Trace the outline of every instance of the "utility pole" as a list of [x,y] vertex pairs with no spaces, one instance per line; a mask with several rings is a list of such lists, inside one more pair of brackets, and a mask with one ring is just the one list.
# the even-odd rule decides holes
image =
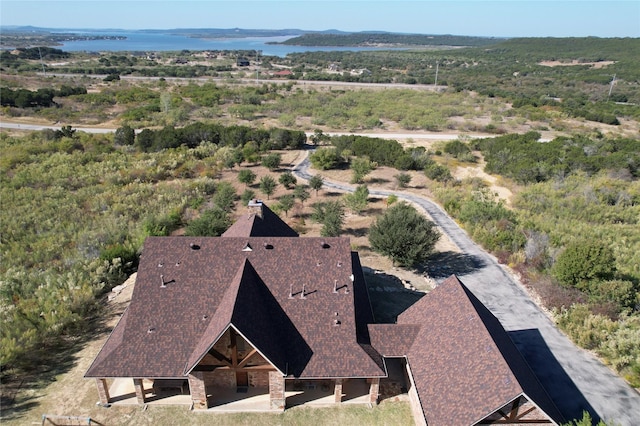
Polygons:
[[608,102],[611,95],[614,83],[615,83],[616,78],[616,74],[615,73],[611,82],[610,87],[608,94],[607,100]]
[[40,59],[41,64],[44,76],[46,74],[45,66],[44,65],[42,56],[40,46],[38,46],[38,48]]
[[439,61],[436,61],[436,70],[434,86],[437,87],[438,74],[439,66]]

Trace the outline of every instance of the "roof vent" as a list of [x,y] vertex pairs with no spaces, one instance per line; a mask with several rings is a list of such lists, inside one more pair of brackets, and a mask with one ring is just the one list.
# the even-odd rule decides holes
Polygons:
[[342,267],[342,262],[338,262],[337,265],[337,267]]
[[[337,280],[334,280],[334,284],[333,293],[338,293],[337,282]],[[337,313],[336,314],[337,316]]]
[[181,262],[179,261],[178,260],[175,264],[176,267],[180,266]]
[[289,299],[293,299],[293,292],[292,290],[293,286],[291,283],[290,288],[288,299],[289,297]]
[[334,326],[337,326],[341,324],[341,322],[338,317],[338,312],[335,312],[335,318],[333,322]]
[[200,248],[200,246],[194,243],[190,243],[189,245],[192,250],[199,250]]
[[148,334],[154,333],[156,331],[155,327],[149,327],[147,331]]
[[158,264],[159,269],[160,267],[161,269],[164,265],[164,263],[160,262]]
[[208,319],[209,317],[208,315],[204,314],[203,316],[202,314],[202,319],[203,321]]
[[265,249],[270,250],[274,248],[272,244],[266,243],[265,242],[264,247]]
[[307,285],[303,284],[302,291],[300,295],[300,299],[306,299],[306,286]]
[[161,286],[159,287],[163,288],[167,288],[166,283],[164,279],[164,275],[161,274],[160,276],[161,280]]
[[327,249],[331,247],[327,242],[323,241],[321,244],[321,246],[323,249]]
[[247,242],[243,248],[242,251],[244,252],[248,252],[252,251],[252,248],[248,242]]

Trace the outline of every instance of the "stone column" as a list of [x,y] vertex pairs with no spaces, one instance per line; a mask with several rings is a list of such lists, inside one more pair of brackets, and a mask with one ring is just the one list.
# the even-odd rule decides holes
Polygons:
[[109,394],[109,387],[106,379],[102,378],[96,378],[96,384],[97,386],[100,403],[104,405],[109,404],[110,395]]
[[138,378],[134,378],[133,380],[135,392],[138,404],[142,404],[141,405],[145,403],[145,392],[143,384],[143,379]]
[[370,380],[369,403],[373,404],[377,404],[378,402],[379,388],[380,378],[375,378],[370,379]]
[[194,409],[208,409],[208,403],[206,389],[204,379],[204,372],[199,371],[195,371],[188,375],[189,388],[191,396],[193,403]]
[[337,378],[336,380],[335,378],[334,397],[334,402],[337,403],[341,403],[343,394],[343,379],[339,378]]
[[285,393],[285,380],[283,376],[277,371],[269,371],[269,382],[270,404],[270,408],[273,410],[279,410],[283,411],[285,407],[285,402],[286,398]]

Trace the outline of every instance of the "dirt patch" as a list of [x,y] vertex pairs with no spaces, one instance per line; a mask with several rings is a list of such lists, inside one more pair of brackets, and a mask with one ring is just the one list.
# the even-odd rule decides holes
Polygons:
[[588,62],[584,62],[577,60],[573,60],[569,62],[563,61],[559,61],[556,60],[552,61],[542,61],[537,64],[550,67],[565,66],[590,66],[591,68],[600,69],[616,63],[616,61],[606,61]]

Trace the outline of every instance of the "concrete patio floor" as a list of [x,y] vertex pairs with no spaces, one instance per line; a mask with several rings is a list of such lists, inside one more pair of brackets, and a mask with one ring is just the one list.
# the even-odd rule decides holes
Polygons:
[[[245,392],[239,392],[235,389],[218,387],[210,389],[209,408],[206,412],[271,412],[268,388],[260,388],[248,387]],[[322,387],[320,383],[308,381],[297,387],[292,383],[288,383],[285,390],[287,408],[298,406],[329,406],[334,405],[334,385]],[[110,386],[111,404],[116,405],[138,405],[132,378],[115,378]],[[190,406],[192,402],[190,395],[180,395],[175,392],[164,392],[156,394],[152,391],[153,383],[149,380],[144,380],[146,403],[150,405],[183,405]],[[343,384],[342,404],[369,404],[369,385],[362,379],[352,379]]]

